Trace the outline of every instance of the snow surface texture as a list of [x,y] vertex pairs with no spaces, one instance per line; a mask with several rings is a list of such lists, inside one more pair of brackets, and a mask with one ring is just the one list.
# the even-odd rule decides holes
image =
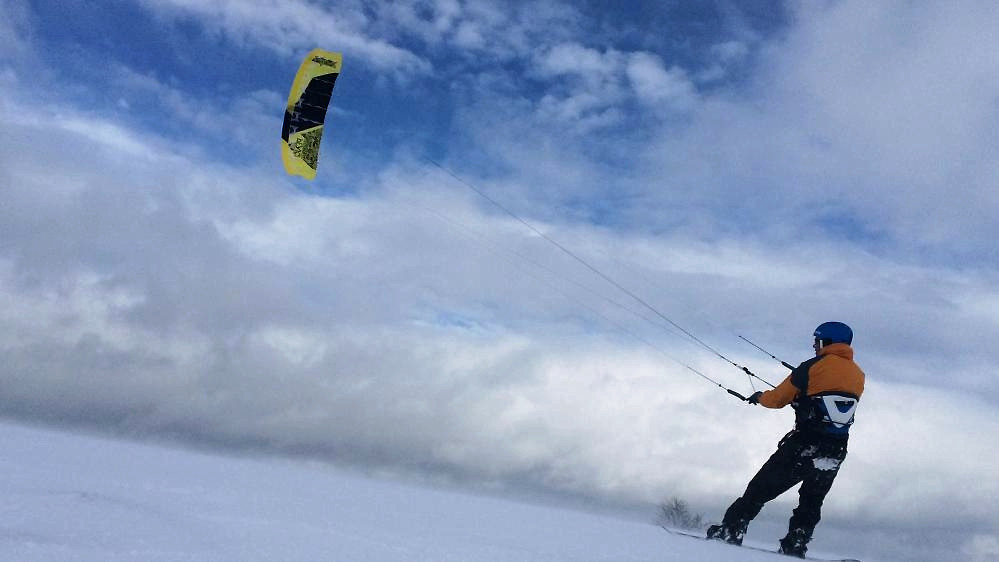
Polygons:
[[322,465],[276,460],[232,458],[0,423],[0,488],[3,500],[0,514],[0,560],[35,561],[436,561],[527,562],[538,561],[631,561],[780,562],[783,556],[667,534],[654,525],[567,510],[418,487],[361,477]]

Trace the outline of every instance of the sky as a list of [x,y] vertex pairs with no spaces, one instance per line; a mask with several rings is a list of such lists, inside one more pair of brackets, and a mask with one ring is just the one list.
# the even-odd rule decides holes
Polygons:
[[[867,385],[843,469],[826,503],[816,540],[847,542],[885,559],[926,560],[999,541],[997,414],[992,357],[998,336],[999,140],[999,8],[993,2],[631,2],[333,2],[31,2],[0,2],[0,169],[0,415],[7,419],[223,450],[300,456],[376,473],[504,493],[640,511],[675,494],[716,520],[792,424],[793,414],[742,405],[701,375],[744,394],[763,387],[630,297],[629,292],[721,354],[776,384],[787,372],[737,337],[744,336],[790,364],[809,358],[814,326],[829,319],[849,323]],[[280,126],[289,85],[304,54],[316,46],[344,53],[314,183],[285,175],[280,162]],[[760,524],[784,522],[795,499],[791,493],[763,511]]]

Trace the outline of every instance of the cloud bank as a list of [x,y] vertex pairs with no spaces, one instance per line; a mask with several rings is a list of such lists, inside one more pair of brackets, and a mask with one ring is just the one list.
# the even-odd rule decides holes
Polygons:
[[[645,310],[462,184],[482,189],[741,363],[776,383],[782,370],[734,337],[744,333],[789,362],[804,360],[815,323],[836,318],[855,326],[858,360],[870,377],[849,458],[825,513],[830,537],[847,532],[863,551],[901,559],[932,559],[954,551],[985,553],[996,540],[995,484],[986,476],[999,459],[989,349],[999,334],[994,259],[996,75],[981,45],[995,45],[986,23],[995,10],[986,3],[957,12],[926,4],[890,11],[848,1],[819,9],[798,7],[789,29],[757,43],[719,37],[698,68],[649,49],[604,44],[571,34],[592,24],[585,13],[555,6],[544,13],[566,25],[537,49],[517,49],[541,31],[490,4],[440,2],[427,9],[404,3],[368,12],[346,3],[335,10],[295,3],[276,20],[263,21],[260,9],[245,3],[156,5],[148,10],[167,24],[188,17],[225,46],[269,45],[277,57],[288,57],[305,45],[276,37],[290,28],[312,38],[323,22],[372,66],[397,77],[431,69],[458,75],[442,161],[460,180],[428,162],[417,141],[401,141],[372,158],[347,145],[323,164],[359,158],[351,191],[298,189],[267,157],[278,118],[263,111],[284,96],[267,88],[239,92],[238,103],[212,105],[183,83],[120,63],[103,76],[127,96],[93,107],[72,94],[99,86],[46,83],[55,72],[30,74],[25,48],[11,49],[0,74],[0,351],[0,407],[6,417],[223,447],[314,456],[346,464],[489,487],[561,494],[639,506],[678,492],[714,516],[742,487],[791,422],[787,413],[745,407],[676,361],[740,390],[750,390],[746,377],[664,327]],[[234,158],[197,111],[222,114],[233,142],[260,159]],[[36,22],[24,6],[16,24],[4,28],[4,45],[33,45]],[[175,125],[151,126],[133,117],[142,98]],[[500,34],[510,51],[470,67],[470,59]],[[716,64],[748,67],[751,78],[725,85]],[[913,540],[885,551],[879,532]],[[947,534],[934,546],[916,540],[928,528]],[[764,514],[781,520],[787,510],[776,506]]]

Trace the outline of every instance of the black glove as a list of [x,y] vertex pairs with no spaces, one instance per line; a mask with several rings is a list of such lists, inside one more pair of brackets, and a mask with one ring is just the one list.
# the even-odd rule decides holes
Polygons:
[[759,400],[763,393],[762,391],[757,391],[747,398],[747,403],[756,405],[759,404]]

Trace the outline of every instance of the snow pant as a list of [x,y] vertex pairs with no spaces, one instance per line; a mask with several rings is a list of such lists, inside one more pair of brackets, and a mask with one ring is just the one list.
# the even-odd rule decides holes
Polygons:
[[794,509],[789,524],[788,537],[798,536],[797,541],[806,545],[820,519],[821,506],[847,453],[847,439],[792,431],[781,440],[776,451],[750,481],[743,496],[737,499],[727,510],[722,524],[726,527],[744,532],[750,521],[757,516],[766,502],[774,499],[800,482],[799,505]]

